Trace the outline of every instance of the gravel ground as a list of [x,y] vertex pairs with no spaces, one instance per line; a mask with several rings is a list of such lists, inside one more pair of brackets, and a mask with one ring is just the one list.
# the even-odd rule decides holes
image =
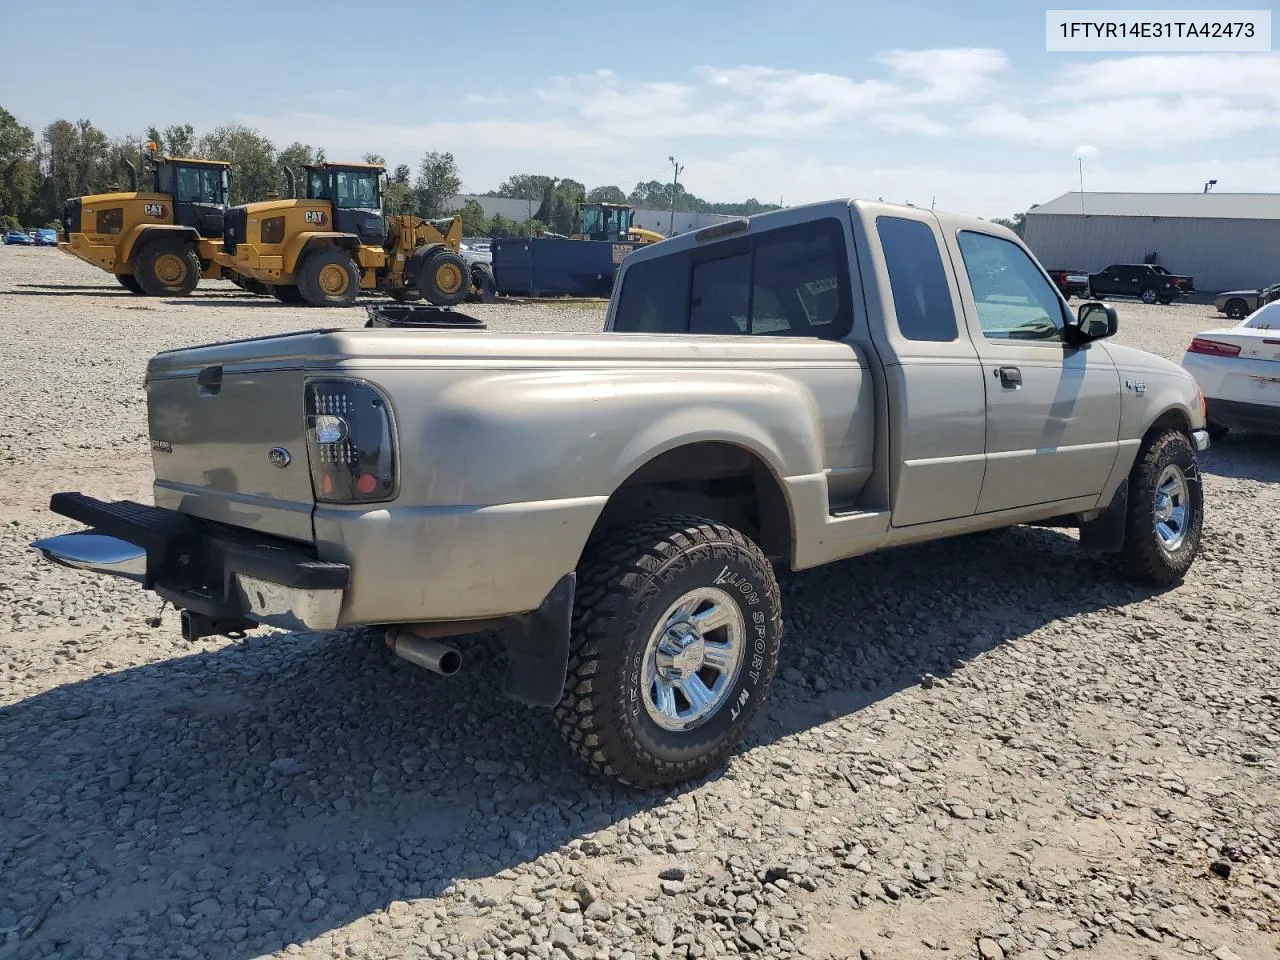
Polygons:
[[[1280,442],[1234,435],[1204,455],[1208,509],[1203,556],[1181,588],[1156,594],[1117,584],[1082,556],[1063,532],[1024,528],[849,561],[785,579],[787,634],[780,679],[748,742],[722,772],[685,790],[661,794],[622,793],[581,774],[553,734],[548,716],[500,698],[501,655],[483,644],[466,650],[467,669],[448,682],[396,659],[365,630],[316,634],[256,633],[242,641],[181,642],[172,610],[151,630],[159,604],[132,586],[51,567],[26,548],[31,539],[73,527],[46,510],[48,494],[61,490],[148,500],[150,472],[141,381],[147,358],[164,347],[363,320],[360,309],[321,312],[279,305],[215,282],[183,302],[137,298],[57,250],[0,248],[0,559],[0,957],[391,957],[631,960],[739,955],[828,958],[1158,958],[1200,954],[1221,960],[1280,957],[1280,595]],[[1210,307],[1121,303],[1121,340],[1176,359],[1194,331],[1214,324]],[[591,329],[602,318],[599,304],[473,307],[496,328]]]

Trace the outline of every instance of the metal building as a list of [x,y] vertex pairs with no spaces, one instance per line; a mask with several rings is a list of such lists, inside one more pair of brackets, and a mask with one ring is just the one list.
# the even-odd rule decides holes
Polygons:
[[1027,212],[1024,240],[1047,269],[1080,269],[1095,273],[1114,263],[1143,263],[1149,255],[1173,273],[1194,276],[1197,292],[1216,292],[1239,288],[1254,288],[1280,281],[1280,194],[1206,193],[1088,193],[1070,192]]

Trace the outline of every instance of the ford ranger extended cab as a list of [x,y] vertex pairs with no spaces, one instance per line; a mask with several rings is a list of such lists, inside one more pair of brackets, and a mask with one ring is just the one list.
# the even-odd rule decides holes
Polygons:
[[397,654],[444,675],[459,669],[461,636],[496,630],[506,643],[505,694],[547,708],[574,751],[599,773],[631,785],[668,785],[710,771],[726,758],[766,696],[778,662],[784,620],[774,566],[798,570],[887,548],[1028,522],[1078,528],[1084,549],[1112,556],[1120,573],[1154,585],[1178,582],[1199,552],[1203,496],[1197,454],[1208,446],[1202,400],[1192,377],[1173,363],[1108,341],[1118,328],[1115,309],[1093,302],[1072,309],[1015,234],[988,221],[846,199],[717,224],[634,252],[622,262],[602,332],[582,334],[413,329],[324,329],[164,352],[151,359],[146,377],[155,505],[100,501],[75,493],[55,493],[50,508],[91,528],[33,544],[60,564],[132,578],[180,608],[186,636],[235,635],[263,624],[301,631],[376,624]]

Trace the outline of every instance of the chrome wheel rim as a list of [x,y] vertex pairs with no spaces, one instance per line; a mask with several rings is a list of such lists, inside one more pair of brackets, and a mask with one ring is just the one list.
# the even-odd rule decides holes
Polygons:
[[1154,503],[1155,529],[1162,548],[1169,552],[1176,551],[1185,540],[1190,516],[1189,487],[1186,477],[1181,468],[1174,464],[1169,464],[1162,471],[1157,482]]
[[706,723],[724,706],[740,672],[745,646],[745,620],[737,604],[728,593],[716,587],[701,587],[686,593],[667,609],[649,639],[644,653],[641,683],[645,708],[650,718],[662,729],[683,733]]

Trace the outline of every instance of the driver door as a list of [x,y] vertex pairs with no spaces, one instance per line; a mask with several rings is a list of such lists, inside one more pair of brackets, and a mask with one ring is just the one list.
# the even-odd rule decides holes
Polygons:
[[984,371],[987,414],[985,472],[977,508],[979,514],[1100,494],[1117,456],[1121,400],[1117,371],[1105,347],[1097,343],[1072,348],[1062,340],[1067,308],[1055,287],[1020,246],[1001,237],[963,229],[947,238],[955,264],[960,265],[961,291],[970,328]]

